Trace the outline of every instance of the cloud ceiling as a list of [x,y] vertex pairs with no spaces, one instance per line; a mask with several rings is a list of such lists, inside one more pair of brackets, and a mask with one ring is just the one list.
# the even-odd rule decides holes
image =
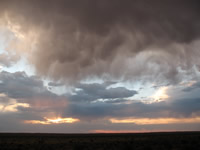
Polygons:
[[[127,0],[123,1],[117,0],[92,0],[80,1],[76,0],[40,1],[39,0],[31,1],[22,0],[18,1],[3,0],[1,3],[1,22],[14,32],[16,36],[20,40],[11,42],[8,49],[20,49],[19,51],[27,54],[28,59],[36,68],[37,72],[42,75],[51,77],[55,79],[62,79],[73,82],[96,76],[105,79],[109,78],[130,80],[144,78],[157,80],[162,82],[163,78],[177,83],[182,77],[182,72],[191,72],[191,68],[195,67],[199,69],[199,59],[200,53],[199,48],[199,28],[200,24],[199,17],[199,1],[195,0],[190,1],[184,0],[180,0],[170,1],[166,0],[162,1],[156,0],[149,1],[143,0]],[[192,74],[196,73],[192,70]]]

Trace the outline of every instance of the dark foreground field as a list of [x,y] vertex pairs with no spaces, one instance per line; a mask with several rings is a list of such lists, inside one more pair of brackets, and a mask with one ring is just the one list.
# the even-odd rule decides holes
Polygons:
[[6,150],[10,149],[14,150],[18,150],[22,149],[27,150],[31,149],[50,150],[82,150],[124,150],[171,150],[200,150],[200,132],[176,132],[172,133],[152,133],[130,134],[12,134],[4,133],[0,134],[0,150]]

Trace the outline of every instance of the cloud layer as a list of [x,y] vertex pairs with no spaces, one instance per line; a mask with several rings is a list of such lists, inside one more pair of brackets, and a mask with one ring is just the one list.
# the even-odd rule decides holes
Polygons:
[[[0,131],[29,131],[36,131],[34,127],[39,127],[38,132],[83,132],[92,132],[92,130],[121,130],[125,129],[131,131],[144,129],[148,130],[153,129],[176,129],[174,130],[187,129],[191,130],[194,129],[199,130],[198,126],[199,122],[200,108],[199,96],[197,82],[190,86],[191,90],[184,90],[190,87],[172,88],[173,93],[178,93],[183,95],[178,98],[179,99],[169,98],[165,101],[147,103],[134,99],[135,95],[139,92],[121,87],[111,88],[110,86],[117,83],[113,82],[107,82],[95,84],[87,83],[77,85],[71,94],[67,93],[62,95],[58,95],[50,91],[47,86],[44,85],[44,82],[35,76],[29,76],[22,72],[10,73],[5,71],[0,73],[0,118],[2,122],[0,126]],[[75,119],[80,121],[72,125],[68,125],[69,122],[64,120],[72,120]],[[171,125],[165,127],[167,120],[170,120]],[[123,125],[120,121],[125,121],[127,125]],[[148,123],[141,123],[146,120]],[[153,124],[154,120],[159,121]],[[56,85],[50,82],[50,85]],[[118,122],[112,122],[114,120]]]
[[20,40],[16,42],[11,43],[10,49],[25,49],[22,53],[29,52],[29,60],[36,68],[37,72],[42,75],[51,77],[55,79],[62,79],[73,82],[96,76],[101,78],[130,79],[145,78],[152,79],[156,76],[157,80],[167,79],[176,82],[181,79],[180,71],[192,72],[189,70],[194,66],[199,69],[199,31],[200,22],[199,19],[199,1],[195,0],[190,1],[184,0],[176,0],[172,2],[167,0],[162,1],[154,0],[150,2],[143,0],[127,0],[123,1],[119,0],[91,0],[81,1],[63,0],[55,1],[51,0],[47,3],[42,1],[29,1],[21,0],[20,2],[8,1],[1,1],[1,14],[4,22],[15,34]]

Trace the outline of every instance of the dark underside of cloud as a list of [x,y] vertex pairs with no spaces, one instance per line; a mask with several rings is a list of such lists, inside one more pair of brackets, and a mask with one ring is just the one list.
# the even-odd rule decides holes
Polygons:
[[57,0],[41,1],[37,0],[31,1],[22,0],[18,1],[2,0],[0,3],[1,11],[1,15],[6,25],[19,25],[19,31],[27,40],[30,33],[35,33],[35,43],[29,57],[31,63],[36,67],[36,71],[42,75],[57,79],[63,79],[70,82],[75,82],[84,79],[96,76],[101,78],[130,79],[147,77],[156,80],[163,80],[163,78],[172,81],[179,81],[182,77],[179,70],[188,72],[194,66],[199,67],[199,59],[198,40],[200,35],[199,0],[175,0],[171,1],[167,0],[153,0],[149,1],[145,0],[89,0],[82,1],[78,0]]
[[3,71],[3,72],[0,73],[0,82],[1,80],[0,87],[0,93],[2,93],[7,94],[10,98],[23,99],[29,99],[36,96],[43,96],[56,97],[56,95],[49,92],[43,84],[43,81],[38,78],[39,77],[33,76],[29,77],[25,72],[19,72],[11,73]]
[[54,109],[56,110],[54,111],[59,113],[66,105],[66,101],[67,103],[66,97],[60,96],[57,95],[48,90],[48,89],[40,78],[36,76],[29,76],[24,72],[20,72],[10,73],[4,71],[0,73],[0,94],[4,94],[0,97],[0,104],[4,104],[4,108],[10,105],[14,105],[12,103],[13,100],[17,101],[14,103],[26,103],[30,105],[30,107],[28,108],[24,108],[20,106],[16,108],[19,111],[21,111],[25,113],[32,113],[34,114],[38,112],[38,116],[39,115],[39,111],[47,112]]
[[199,98],[194,98],[192,99],[180,99],[169,103],[167,102],[161,102],[157,103],[147,104],[141,102],[133,101],[132,99],[132,103],[126,104],[121,101],[120,100],[121,104],[99,103],[101,102],[89,104],[85,103],[72,103],[68,109],[66,109],[64,114],[67,115],[75,116],[83,119],[84,120],[94,120],[98,119],[114,117],[121,118],[133,117],[134,118],[182,118],[193,117],[198,116],[200,112],[199,107],[200,107],[200,103]]
[[126,98],[134,96],[136,93],[137,95],[137,91],[131,90],[126,89],[125,87],[107,88],[110,85],[105,83],[101,84],[94,83],[96,84],[81,84],[75,87],[79,90],[74,93],[75,94],[66,95],[70,101],[71,100],[73,102],[91,102],[99,100],[99,99],[104,100],[106,99],[110,101],[113,100]]

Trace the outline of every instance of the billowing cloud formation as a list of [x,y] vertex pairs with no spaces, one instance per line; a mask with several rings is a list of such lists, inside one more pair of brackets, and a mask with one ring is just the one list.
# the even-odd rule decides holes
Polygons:
[[22,0],[18,1],[4,0],[0,2],[1,8],[1,22],[13,32],[20,41],[11,43],[9,49],[19,49],[24,53],[29,52],[29,61],[35,66],[38,73],[57,79],[63,79],[69,81],[78,81],[93,76],[104,77],[110,77],[118,79],[126,79],[149,78],[157,80],[167,79],[171,81],[179,81],[182,77],[183,73],[191,72],[191,68],[195,67],[199,70],[199,37],[200,33],[199,4],[199,0],[176,0],[172,1],[164,0],[161,1],[157,0],[148,1],[144,0],[88,0],[84,1],[76,0],[41,1],[37,0],[31,1]]

